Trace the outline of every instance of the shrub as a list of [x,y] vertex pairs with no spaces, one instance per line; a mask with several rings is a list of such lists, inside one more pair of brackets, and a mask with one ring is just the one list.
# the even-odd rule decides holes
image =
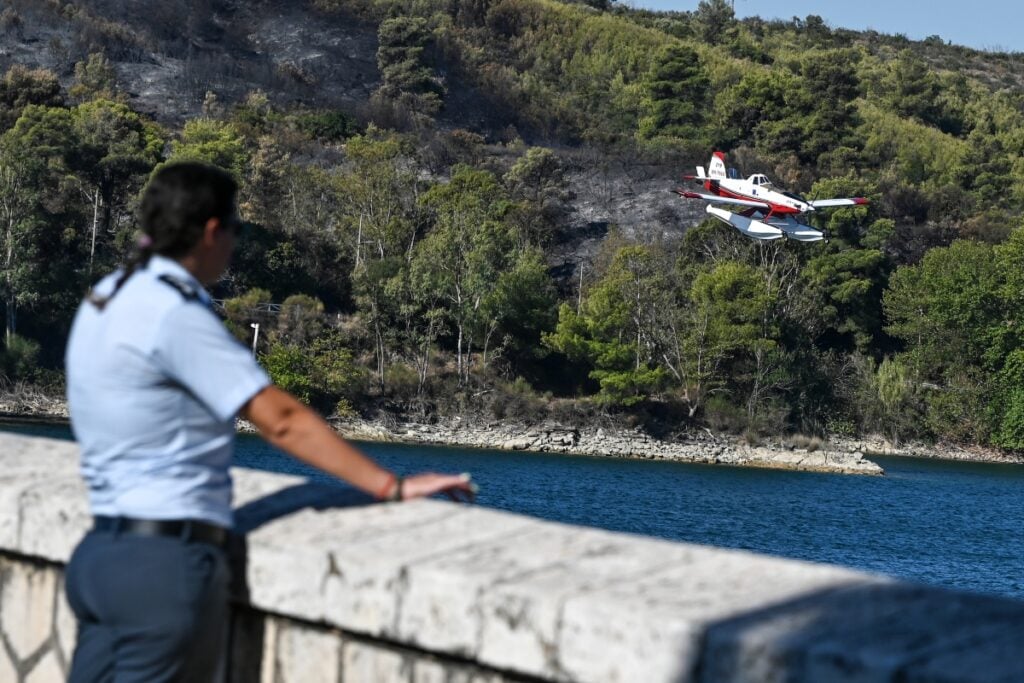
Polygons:
[[326,142],[338,142],[362,133],[362,128],[354,117],[341,111],[333,110],[319,110],[299,114],[296,118],[296,124],[300,131],[309,137]]
[[32,381],[36,376],[39,370],[37,362],[40,350],[39,343],[14,334],[9,337],[6,347],[0,353],[0,370],[6,383],[13,383],[23,381]]
[[705,420],[710,428],[715,431],[734,433],[739,433],[747,427],[747,418],[745,409],[734,405],[727,399],[721,396],[713,396],[706,401],[704,407]]
[[543,419],[547,412],[545,399],[536,393],[527,381],[521,377],[517,377],[512,383],[497,383],[492,394],[491,407],[491,412],[496,419],[531,422]]

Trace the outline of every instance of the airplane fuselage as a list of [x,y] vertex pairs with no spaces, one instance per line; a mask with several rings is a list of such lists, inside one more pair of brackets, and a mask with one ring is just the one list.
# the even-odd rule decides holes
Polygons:
[[787,215],[798,216],[816,210],[809,203],[798,198],[772,189],[766,178],[754,175],[745,180],[739,179],[707,179],[704,184],[705,189],[715,195],[725,198],[765,203],[769,206],[768,215]]

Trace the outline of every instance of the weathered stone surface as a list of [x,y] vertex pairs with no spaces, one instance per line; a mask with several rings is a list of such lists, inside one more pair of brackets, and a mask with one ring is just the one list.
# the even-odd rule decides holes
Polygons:
[[57,603],[57,609],[55,621],[55,636],[58,652],[65,668],[69,668],[72,660],[77,634],[77,626],[74,615],[67,601],[62,578],[58,580]]
[[2,469],[0,467],[0,546],[5,548],[20,547],[23,499],[25,492],[40,484],[51,480],[54,475],[73,476],[77,470],[77,449],[65,442],[47,439],[38,439],[3,433]]
[[58,574],[50,570],[22,563],[3,562],[3,584],[0,588],[0,630],[19,661],[24,660],[41,648],[50,637],[53,621]]
[[581,530],[576,539],[576,555],[558,555],[558,562],[536,571],[531,571],[493,585],[479,597],[482,623],[480,657],[494,665],[513,670],[537,672],[556,678],[564,676],[563,665],[558,657],[564,605],[569,598],[597,592],[620,583],[630,583],[661,569],[685,563],[692,552],[702,552],[700,548],[647,539],[622,538],[614,539],[600,532]]
[[[423,661],[414,663],[412,678],[412,683],[456,683],[454,675],[445,666],[438,662],[432,661]],[[468,675],[458,676],[457,683],[468,683]]]
[[32,668],[24,679],[24,683],[62,683],[66,676],[60,665],[57,655],[53,650],[45,654]]
[[249,583],[254,607],[321,620],[363,633],[390,635],[395,632],[405,581],[405,566],[454,549],[498,537],[529,524],[529,520],[483,509],[461,510],[437,501],[417,501],[398,505],[373,505],[338,513],[304,512],[260,529],[250,537]]
[[71,551],[91,524],[91,518],[86,497],[86,490],[77,473],[53,473],[48,479],[38,482],[24,490],[21,497],[22,516],[20,546],[24,553],[52,561],[63,562],[69,558]]
[[275,683],[337,683],[340,677],[342,640],[338,634],[305,627],[294,623],[279,624],[277,635],[276,658],[274,662],[274,671],[278,673]]
[[18,679],[17,669],[15,668],[15,664],[9,657],[6,649],[0,646],[0,681],[17,681]]
[[571,680],[600,681],[630,681],[639,678],[662,681],[691,680],[702,657],[703,638],[711,625],[777,603],[820,591],[878,580],[863,574],[820,565],[772,559],[738,551],[696,549],[688,561],[640,579],[567,600],[563,611],[558,663]]
[[345,643],[343,650],[343,674],[342,683],[363,683],[369,681],[384,683],[409,683],[412,679],[412,663],[398,653],[370,646],[362,643],[349,641]]

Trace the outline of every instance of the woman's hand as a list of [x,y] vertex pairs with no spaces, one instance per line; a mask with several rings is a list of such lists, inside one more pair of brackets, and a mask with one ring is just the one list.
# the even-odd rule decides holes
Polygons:
[[423,473],[405,478],[402,482],[402,500],[408,500],[416,498],[429,496],[438,493],[443,493],[456,502],[472,502],[478,489],[468,474],[454,475],[449,475],[433,473]]

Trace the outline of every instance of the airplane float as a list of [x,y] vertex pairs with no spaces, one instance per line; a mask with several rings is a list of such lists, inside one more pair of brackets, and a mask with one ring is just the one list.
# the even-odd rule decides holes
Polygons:
[[[721,152],[714,152],[706,174],[703,166],[697,166],[697,176],[684,176],[684,180],[701,182],[708,193],[676,189],[676,193],[687,199],[699,199],[707,202],[706,212],[749,237],[760,240],[787,238],[805,242],[819,241],[825,238],[823,233],[801,221],[802,217],[819,209],[867,204],[868,200],[863,197],[808,200],[798,195],[777,189],[764,174],[754,174],[745,179],[740,178],[735,169],[726,169],[725,155]],[[742,211],[734,212],[721,207],[722,205],[743,207]]]

